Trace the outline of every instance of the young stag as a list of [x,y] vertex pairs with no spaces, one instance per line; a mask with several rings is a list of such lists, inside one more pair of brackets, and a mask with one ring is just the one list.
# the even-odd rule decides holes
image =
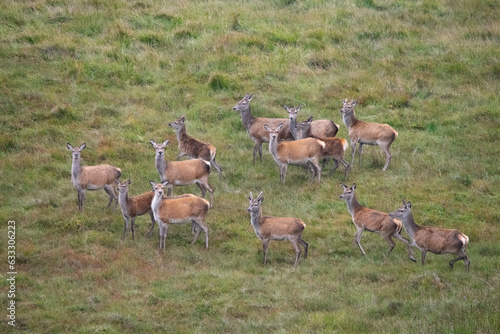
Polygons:
[[[317,138],[325,142],[325,148],[323,151],[323,158],[332,158],[334,162],[334,167],[329,174],[330,176],[335,172],[339,165],[339,162],[343,164],[345,168],[345,179],[347,179],[349,164],[344,158],[344,155],[348,147],[348,143],[345,139],[336,137],[328,137],[324,138]],[[306,121],[295,124],[293,127],[291,121],[290,125],[290,130],[296,139],[301,139],[311,137],[311,129],[312,115]]]
[[217,171],[220,177],[222,172],[220,165],[215,161],[216,155],[216,148],[212,145],[208,143],[205,143],[195,139],[187,134],[185,124],[185,116],[183,116],[173,123],[169,123],[169,127],[175,128],[179,146],[180,154],[178,155],[177,160],[184,156],[191,158],[197,158],[202,159],[211,163]]
[[114,210],[115,212],[118,199],[114,185],[115,181],[118,180],[121,175],[121,170],[120,168],[105,164],[94,166],[81,166],[81,151],[87,146],[84,142],[79,148],[75,148],[67,142],[67,147],[72,153],[72,165],[71,170],[72,182],[78,193],[78,203],[79,211],[83,212],[85,193],[86,190],[95,191],[103,188],[109,196],[108,208],[109,208],[114,198],[115,202]]
[[297,266],[301,251],[299,244],[304,248],[304,258],[307,258],[308,247],[308,243],[304,241],[301,237],[306,225],[301,219],[290,217],[279,217],[263,216],[262,214],[261,205],[264,199],[262,191],[255,200],[253,197],[252,192],[250,192],[249,201],[249,206],[247,210],[251,214],[251,218],[250,222],[253,227],[258,238],[262,240],[264,257],[264,264],[267,264],[267,253],[270,240],[276,240],[278,241],[287,240],[291,242],[295,250],[296,255],[295,260],[294,267]]
[[395,243],[392,239],[393,236],[403,242],[407,247],[409,255],[409,259],[416,262],[409,240],[401,235],[402,226],[402,222],[391,217],[386,213],[381,212],[361,206],[357,200],[355,192],[356,185],[354,183],[350,188],[341,183],[343,190],[343,194],[338,198],[346,200],[348,210],[352,217],[353,222],[357,228],[357,232],[355,236],[355,241],[364,255],[366,254],[360,243],[360,240],[364,230],[371,232],[378,232],[386,240],[389,245],[389,250],[387,254],[388,256],[395,246]]
[[311,183],[314,179],[316,174],[319,182],[321,178],[321,168],[319,161],[322,156],[325,145],[324,141],[314,138],[309,138],[293,141],[278,143],[278,132],[284,127],[283,123],[281,123],[276,127],[271,127],[264,123],[264,127],[269,134],[270,141],[269,144],[269,150],[279,167],[280,173],[280,180],[284,185],[287,169],[289,164],[300,165],[307,165],[308,163],[312,173]]
[[397,210],[389,214],[393,218],[401,219],[405,230],[413,241],[411,245],[416,247],[422,251],[422,265],[425,264],[427,251],[437,254],[443,254],[448,253],[457,255],[459,256],[448,263],[453,270],[453,263],[463,259],[467,270],[469,270],[470,261],[465,251],[469,241],[469,237],[455,229],[446,229],[416,225],[411,210],[411,202],[406,202],[403,198],[403,206]]
[[153,188],[154,194],[151,206],[155,221],[158,222],[159,228],[160,249],[165,249],[165,242],[167,234],[168,224],[175,224],[192,222],[196,227],[194,228],[195,234],[191,244],[192,246],[196,241],[202,229],[206,237],[206,247],[208,250],[208,228],[205,221],[205,218],[210,206],[209,202],[202,198],[193,195],[189,196],[183,196],[168,198],[163,198],[164,188],[167,187],[168,181],[162,183],[156,184],[152,181],[149,182]]
[[241,112],[241,116],[242,122],[246,129],[250,137],[254,141],[253,158],[253,162],[255,165],[255,157],[257,152],[259,153],[260,161],[262,161],[262,143],[264,142],[269,143],[269,136],[268,132],[264,130],[263,125],[268,124],[271,126],[276,127],[278,124],[283,123],[283,127],[279,134],[278,140],[294,140],[289,130],[289,123],[288,119],[280,118],[256,118],[251,115],[250,101],[252,100],[253,92],[251,95],[247,94],[244,97],[237,105],[233,107],[233,111],[237,111]]
[[199,187],[202,193],[204,199],[207,189],[210,194],[210,207],[213,207],[213,189],[208,182],[208,178],[210,173],[210,163],[202,159],[196,159],[180,161],[167,161],[164,157],[164,151],[169,141],[168,139],[161,144],[157,144],[154,140],[149,140],[156,152],[155,158],[157,170],[160,176],[161,181],[168,181],[167,196],[171,196],[172,192],[174,186],[183,186],[190,185],[194,183]]
[[342,114],[344,123],[348,129],[352,148],[352,157],[351,166],[353,166],[357,143],[359,143],[359,162],[361,166],[361,158],[363,145],[378,145],[386,155],[386,161],[382,171],[386,170],[391,160],[392,155],[389,150],[390,146],[398,135],[398,132],[390,126],[386,124],[364,122],[355,118],[354,107],[357,103],[352,101],[348,102],[346,98],[343,102],[343,108],[339,111]]
[[134,240],[135,220],[136,217],[149,213],[151,220],[151,227],[147,236],[150,237],[155,223],[154,216],[151,207],[152,200],[155,193],[151,191],[131,197],[128,196],[128,191],[131,181],[130,179],[126,182],[121,182],[116,180],[119,195],[118,199],[124,220],[124,228],[123,239],[125,239],[126,233],[130,222],[133,240]]
[[[307,135],[318,138],[335,137],[338,131],[338,125],[331,121],[326,119],[324,120],[316,120],[311,122],[311,132]],[[302,104],[297,108],[290,108],[285,105],[284,108],[288,111],[290,122],[290,131],[295,139],[302,139],[307,137],[297,138],[294,134],[293,129],[297,124],[297,117],[298,113],[302,107]]]

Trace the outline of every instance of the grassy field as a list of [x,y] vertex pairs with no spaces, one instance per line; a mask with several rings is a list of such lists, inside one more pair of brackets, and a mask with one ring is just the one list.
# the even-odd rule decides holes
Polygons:
[[[500,4],[499,0],[417,1],[386,0],[310,1],[279,0],[240,1],[6,0],[0,3],[0,206],[2,268],[0,276],[2,320],[0,332],[14,331],[7,322],[10,283],[7,262],[7,221],[16,221],[16,330],[31,333],[258,333],[499,333],[500,323],[500,172]],[[465,271],[462,260],[451,271],[447,263],[453,256],[428,254],[426,266],[409,262],[402,242],[387,256],[387,243],[378,235],[366,232],[362,239],[365,257],[353,242],[355,229],[344,201],[340,200],[343,167],[330,177],[325,174],[320,183],[310,184],[302,168],[290,166],[285,187],[279,183],[278,169],[264,143],[263,162],[252,165],[252,143],[241,121],[240,114],[231,109],[247,93],[255,93],[251,105],[254,116],[287,117],[283,106],[304,105],[298,118],[329,119],[340,125],[338,137],[348,138],[339,112],[344,98],[359,100],[355,110],[359,119],[390,124],[400,133],[391,149],[394,157],[387,171],[382,173],[384,158],[376,147],[365,147],[362,167],[355,163],[345,184],[356,183],[358,199],[364,205],[387,213],[400,206],[402,196],[411,202],[417,224],[458,229],[469,236],[470,272]],[[122,168],[122,180],[131,179],[131,195],[150,191],[149,180],[158,180],[150,138],[158,142],[169,139],[166,158],[175,159],[178,153],[175,131],[167,124],[185,114],[188,134],[216,146],[224,177],[213,171],[209,179],[215,190],[214,208],[209,211],[210,245],[206,251],[202,239],[190,247],[191,229],[188,224],[171,226],[164,251],[158,250],[158,231],[148,240],[149,216],[138,217],[135,241],[121,238],[124,223],[120,211],[106,210],[107,196],[103,191],[87,193],[84,213],[78,213],[76,191],[70,181],[71,155],[65,144],[88,144],[81,157],[85,165],[108,163]],[[251,190],[255,195],[264,190],[263,213],[268,215],[300,217],[308,226],[302,236],[309,244],[309,256],[293,268],[294,253],[289,242],[271,242],[267,266],[263,265],[262,245],[251,228],[247,196]],[[174,193],[201,194],[196,186],[175,188]]]

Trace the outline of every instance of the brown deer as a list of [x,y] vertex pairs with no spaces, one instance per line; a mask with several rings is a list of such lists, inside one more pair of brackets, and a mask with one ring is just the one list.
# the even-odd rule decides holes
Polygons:
[[[344,164],[345,172],[344,178],[346,181],[348,174],[349,164],[344,158],[345,153],[348,148],[348,144],[346,140],[342,138],[334,137],[327,137],[325,138],[317,138],[325,143],[325,147],[323,151],[323,158],[332,158],[334,162],[334,168],[330,171],[329,176],[331,176],[337,169],[340,163]],[[295,124],[293,126],[291,121],[290,126],[290,130],[293,135],[295,139],[302,139],[310,137],[311,129],[312,115],[306,121]]]
[[116,180],[118,192],[119,193],[118,198],[124,220],[124,228],[123,239],[125,239],[126,233],[130,222],[133,240],[134,240],[135,220],[136,217],[149,213],[152,223],[148,235],[150,237],[155,223],[154,216],[151,207],[152,200],[155,193],[151,191],[131,197],[128,196],[128,191],[131,181],[129,178],[127,182],[121,182]]
[[388,215],[396,219],[401,219],[405,230],[413,241],[411,245],[416,247],[421,250],[422,265],[425,264],[427,251],[437,254],[443,254],[448,253],[457,255],[459,256],[448,263],[453,270],[453,264],[459,260],[463,260],[468,271],[469,269],[470,261],[465,251],[469,241],[469,237],[455,229],[447,229],[423,226],[420,226],[415,223],[411,210],[411,202],[406,202],[403,198],[403,206],[397,210]]
[[389,150],[390,147],[399,133],[390,126],[386,124],[374,123],[369,123],[356,119],[354,111],[354,106],[358,103],[351,100],[349,103],[346,98],[343,102],[343,107],[340,111],[343,117],[343,121],[348,130],[352,148],[352,156],[351,167],[353,164],[356,151],[356,146],[359,142],[359,162],[361,166],[361,158],[363,145],[378,145],[386,155],[386,160],[382,171],[386,170],[391,160],[392,155]]
[[[337,124],[336,124],[330,120],[315,120],[311,122],[311,130],[308,136],[319,138],[335,137],[337,133],[339,128]],[[284,108],[288,111],[290,122],[290,131],[295,139],[302,139],[307,137],[300,138],[296,138],[292,131],[297,123],[297,117],[299,112],[303,105],[301,105],[297,108],[290,108],[285,105]]]
[[155,158],[157,170],[160,176],[161,181],[168,181],[167,196],[171,196],[172,192],[174,186],[183,186],[190,185],[194,183],[199,187],[202,193],[204,199],[207,189],[210,194],[210,207],[213,207],[213,189],[208,182],[208,178],[210,173],[210,164],[208,161],[201,159],[196,159],[180,161],[167,161],[164,157],[164,151],[169,141],[168,139],[161,144],[157,144],[154,140],[149,140],[155,149],[156,153]]
[[296,254],[294,266],[295,268],[297,266],[301,251],[299,244],[304,248],[304,258],[307,258],[308,247],[308,243],[304,241],[301,237],[306,225],[301,219],[290,217],[279,217],[263,216],[262,214],[261,205],[264,199],[262,191],[254,200],[252,193],[250,191],[249,202],[249,206],[247,210],[251,216],[250,222],[254,229],[257,237],[263,241],[264,264],[267,264],[267,253],[270,240],[276,240],[278,241],[287,240],[291,242]]
[[242,122],[250,137],[254,141],[253,158],[253,162],[255,165],[255,157],[257,152],[259,153],[260,161],[262,161],[262,143],[264,142],[269,143],[269,136],[268,132],[264,130],[263,125],[266,124],[275,127],[282,122],[284,124],[282,130],[279,132],[278,141],[285,140],[294,140],[289,130],[289,120],[284,118],[254,118],[251,113],[250,102],[253,97],[253,92],[250,96],[248,92],[241,101],[239,101],[237,105],[233,107],[233,111],[237,111],[241,112],[241,116]]
[[191,244],[192,246],[196,241],[202,229],[206,238],[206,247],[208,250],[208,228],[205,221],[205,218],[210,206],[209,202],[202,198],[195,196],[163,198],[164,188],[168,186],[168,181],[156,184],[152,181],[149,182],[153,188],[154,194],[151,207],[154,217],[159,226],[160,249],[165,249],[165,242],[167,234],[168,224],[175,224],[192,222],[196,227],[194,228],[195,234]]
[[177,138],[179,145],[180,154],[178,155],[177,160],[184,156],[191,158],[197,158],[205,160],[210,162],[212,166],[216,169],[220,177],[222,172],[221,167],[215,160],[216,156],[216,148],[211,144],[202,142],[188,135],[186,131],[185,122],[185,116],[183,116],[173,123],[169,123],[169,127],[175,128],[176,132]]
[[351,187],[341,184],[343,191],[339,198],[346,200],[348,210],[352,217],[353,222],[357,228],[357,232],[355,236],[355,241],[364,255],[366,254],[360,243],[360,240],[364,230],[378,233],[386,240],[389,245],[389,250],[387,254],[388,256],[395,246],[395,243],[392,239],[393,236],[403,242],[407,247],[409,255],[409,259],[415,262],[416,261],[409,240],[401,235],[402,226],[402,222],[389,216],[388,214],[361,206],[357,200],[355,192],[356,184],[354,183]]
[[74,148],[71,144],[67,143],[67,147],[72,153],[72,157],[71,178],[73,184],[77,190],[78,196],[78,203],[79,211],[83,213],[83,209],[86,190],[94,191],[97,190],[104,189],[109,196],[108,208],[109,208],[114,198],[115,202],[113,213],[116,209],[118,198],[114,185],[116,180],[121,176],[121,169],[107,164],[92,166],[81,166],[81,152],[86,146],[85,142],[78,148]]
[[321,168],[319,161],[322,156],[325,145],[324,141],[314,138],[309,138],[293,141],[285,141],[278,144],[278,134],[285,124],[281,123],[276,127],[271,128],[268,124],[263,124],[269,135],[270,140],[269,145],[269,150],[278,166],[280,173],[280,180],[284,185],[286,176],[287,170],[289,164],[298,165],[306,165],[310,162],[309,167],[312,172],[311,183],[314,179],[316,174],[319,182],[321,178]]

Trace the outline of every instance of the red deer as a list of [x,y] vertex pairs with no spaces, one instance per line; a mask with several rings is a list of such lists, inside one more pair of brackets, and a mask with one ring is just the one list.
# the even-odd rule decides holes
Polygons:
[[156,152],[155,158],[157,170],[160,176],[161,181],[168,181],[167,197],[172,195],[173,186],[182,186],[189,185],[196,183],[202,192],[202,196],[204,199],[207,189],[210,194],[210,207],[213,207],[213,189],[208,182],[208,177],[210,173],[210,163],[202,159],[196,159],[181,161],[167,161],[164,157],[164,151],[169,141],[168,139],[161,144],[157,144],[154,140],[150,140]]
[[240,111],[242,122],[250,137],[254,141],[253,158],[253,162],[255,165],[255,157],[257,152],[259,153],[260,161],[262,161],[262,143],[264,142],[269,143],[269,136],[268,132],[264,130],[263,125],[268,124],[271,126],[276,127],[278,124],[283,123],[283,127],[279,134],[278,140],[294,140],[289,130],[289,120],[282,118],[254,118],[251,113],[250,102],[253,97],[253,92],[251,95],[247,94],[244,97],[233,109],[233,111]]
[[448,263],[453,270],[453,264],[459,260],[463,260],[468,271],[469,269],[470,261],[465,251],[469,241],[469,237],[455,229],[447,229],[424,226],[420,226],[415,223],[411,210],[411,202],[406,202],[403,198],[403,206],[397,210],[388,215],[396,219],[401,219],[405,230],[413,241],[411,245],[416,247],[421,250],[422,265],[425,264],[427,251],[437,254],[443,254],[448,253],[457,255],[459,256]]
[[361,158],[363,145],[378,145],[386,155],[386,160],[382,171],[386,170],[391,160],[392,155],[389,150],[390,146],[398,135],[398,132],[390,126],[386,124],[374,123],[369,123],[356,119],[354,111],[354,106],[358,103],[352,101],[348,102],[346,98],[343,102],[343,108],[339,111],[342,114],[344,123],[348,129],[350,139],[352,148],[352,156],[351,167],[353,164],[356,151],[356,146],[359,142],[359,162],[361,166]]
[[130,222],[133,241],[134,239],[135,221],[135,217],[149,213],[152,224],[148,236],[150,237],[155,223],[154,216],[151,209],[151,205],[154,194],[155,193],[151,191],[131,197],[128,196],[128,189],[131,182],[130,179],[126,182],[121,182],[116,180],[119,195],[118,199],[124,220],[124,228],[123,239],[124,239]]
[[[339,162],[343,164],[345,168],[345,179],[347,179],[349,164],[344,158],[344,155],[348,148],[348,144],[346,140],[342,138],[334,137],[328,137],[324,138],[317,138],[326,143],[323,152],[323,158],[332,158],[334,162],[334,167],[329,174],[330,176],[335,172],[339,165]],[[312,116],[310,116],[307,121],[301,122],[292,126],[292,121],[290,124],[290,130],[296,139],[301,139],[311,137],[311,126]]]
[[162,183],[156,184],[152,181],[149,182],[153,188],[154,194],[151,206],[155,221],[159,224],[160,249],[165,249],[165,242],[167,234],[168,224],[175,224],[192,222],[196,227],[194,228],[195,232],[191,245],[195,243],[202,229],[205,234],[205,240],[207,250],[208,248],[208,228],[205,221],[205,218],[210,206],[209,202],[202,198],[195,196],[163,198],[164,189],[168,184],[168,180]]
[[271,128],[268,124],[264,124],[264,127],[269,134],[270,139],[269,146],[269,150],[278,166],[280,173],[280,180],[284,185],[286,176],[287,170],[289,164],[300,165],[306,165],[310,163],[309,167],[312,172],[312,176],[311,183],[314,179],[316,174],[319,182],[321,178],[321,168],[319,161],[322,156],[325,145],[324,141],[314,138],[309,138],[293,141],[285,141],[278,144],[278,133],[284,127],[283,123],[281,123],[276,127]]
[[[335,137],[337,133],[339,128],[337,124],[336,124],[330,120],[318,120],[312,121],[311,126],[311,131],[309,135],[310,136],[318,138]],[[290,122],[290,130],[295,139],[302,139],[306,137],[300,138],[296,138],[292,131],[297,123],[297,117],[298,113],[303,105],[301,105],[297,108],[290,108],[285,105],[284,108],[288,111]]]
[[86,190],[94,191],[97,190],[104,189],[109,196],[108,208],[109,208],[114,198],[115,202],[114,210],[115,212],[118,198],[114,185],[121,175],[121,169],[107,164],[92,166],[81,166],[81,151],[87,146],[84,142],[79,148],[75,148],[67,142],[67,147],[72,153],[71,179],[73,184],[77,190],[78,194],[78,203],[79,211],[83,212],[85,194]]
[[364,230],[371,232],[377,232],[386,240],[389,245],[389,250],[387,254],[388,256],[395,246],[395,242],[392,239],[393,236],[403,242],[407,247],[409,255],[409,259],[415,262],[414,254],[411,248],[409,240],[401,235],[402,226],[402,222],[389,216],[387,213],[380,212],[372,209],[361,206],[357,200],[355,192],[356,185],[354,183],[350,188],[343,184],[341,184],[344,193],[338,198],[346,200],[348,210],[352,217],[353,222],[357,228],[357,232],[355,236],[355,241],[364,255],[366,254],[360,243],[360,240]]
[[169,127],[175,128],[176,132],[177,138],[179,145],[178,145],[180,152],[181,152],[177,158],[177,160],[184,156],[191,158],[197,158],[202,159],[211,163],[217,171],[220,177],[222,172],[219,164],[215,161],[216,155],[216,148],[212,145],[208,143],[205,143],[195,139],[187,134],[185,124],[185,116],[183,116],[175,122],[169,123]]
[[262,191],[254,200],[252,193],[250,191],[249,202],[249,206],[247,210],[251,216],[250,222],[254,229],[257,237],[263,241],[264,264],[267,264],[267,253],[270,240],[276,240],[278,241],[287,240],[291,242],[296,254],[294,266],[295,268],[297,266],[301,251],[299,244],[304,248],[304,258],[307,258],[308,247],[308,243],[304,241],[301,237],[306,225],[301,219],[290,217],[279,217],[263,216],[262,214],[261,205],[264,199]]

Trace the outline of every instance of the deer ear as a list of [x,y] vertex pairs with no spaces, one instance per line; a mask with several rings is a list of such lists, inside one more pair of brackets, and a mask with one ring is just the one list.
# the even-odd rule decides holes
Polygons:
[[86,145],[84,142],[80,147],[80,151],[81,150],[85,149]]
[[127,184],[130,185],[131,184],[131,180],[129,179],[128,178]]
[[301,111],[300,110],[303,106],[303,104],[301,104],[297,109],[297,111]]
[[150,143],[154,146],[156,146],[156,142],[151,139],[150,138]]
[[348,188],[347,186],[341,183],[340,184],[341,186],[344,190]]
[[357,105],[357,101],[355,101],[352,103],[352,107],[353,106]]
[[149,182],[150,184],[153,188],[154,191],[154,189],[156,184],[152,181],[150,180]]
[[406,207],[407,209],[411,209],[411,202],[407,202]]
[[356,184],[354,182],[351,188],[353,190],[357,189],[356,188]]
[[165,146],[169,143],[169,139],[168,139],[163,142],[163,146]]
[[290,108],[288,106],[284,105],[284,108],[288,111],[290,111]]
[[264,124],[264,128],[268,131],[271,131],[270,127],[266,124]]
[[248,101],[251,101],[253,97],[254,93],[253,93],[248,97]]
[[278,131],[282,129],[284,125],[283,123],[280,123],[277,128],[276,130]]
[[258,196],[257,199],[258,202],[262,203],[264,199],[263,195],[263,191],[261,191]]
[[307,123],[311,123],[313,120],[313,116],[309,116],[309,117],[306,121]]
[[117,178],[115,181],[119,186],[120,182]]
[[67,148],[70,150],[74,149],[73,148],[73,146],[69,143],[67,143]]

